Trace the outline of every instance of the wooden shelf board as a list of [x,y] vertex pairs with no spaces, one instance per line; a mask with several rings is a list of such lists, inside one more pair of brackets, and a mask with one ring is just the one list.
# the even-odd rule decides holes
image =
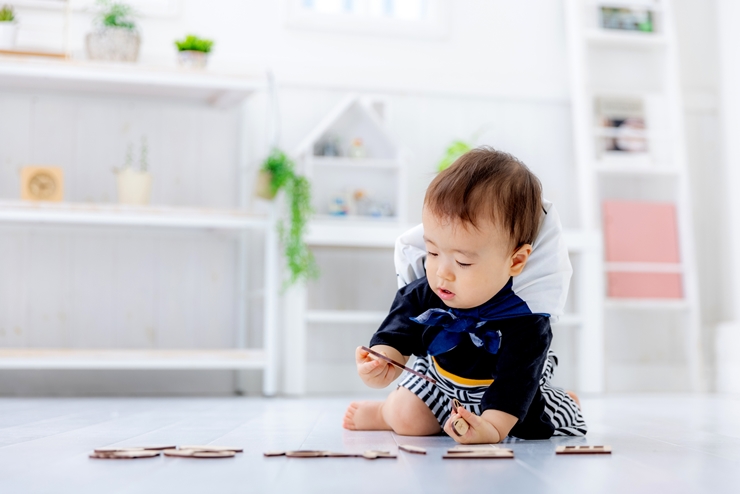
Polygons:
[[68,54],[61,52],[52,52],[32,50],[0,50],[0,55],[4,56],[27,57],[35,57],[50,58],[55,59],[64,60],[68,58]]
[[380,324],[388,314],[387,311],[364,311],[342,310],[310,310],[306,312],[306,321],[310,323],[329,323],[352,324]]
[[233,229],[263,228],[269,224],[268,218],[234,210],[205,209],[155,206],[133,206],[110,204],[78,203],[54,203],[15,201],[0,201],[0,223],[43,224],[58,224],[158,227]]
[[169,350],[56,349],[3,348],[0,351],[0,369],[172,369],[260,369],[266,366],[265,351],[259,350]]
[[107,63],[84,61],[42,59],[33,57],[0,56],[0,88],[82,92],[86,94],[109,94],[191,100],[220,107],[233,106],[265,85],[261,76],[222,74],[208,71],[146,66],[130,63]]

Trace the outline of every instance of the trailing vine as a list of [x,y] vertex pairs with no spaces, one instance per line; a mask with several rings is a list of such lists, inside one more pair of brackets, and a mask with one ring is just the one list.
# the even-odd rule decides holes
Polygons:
[[301,280],[311,279],[317,277],[319,272],[313,255],[304,241],[304,237],[308,221],[312,213],[311,200],[311,184],[305,177],[296,174],[294,163],[280,150],[274,149],[262,165],[262,171],[269,173],[271,178],[269,185],[272,194],[276,194],[279,190],[284,190],[289,214],[289,225],[282,220],[278,224],[279,236],[285,250],[286,261],[290,276],[285,284],[289,286]]

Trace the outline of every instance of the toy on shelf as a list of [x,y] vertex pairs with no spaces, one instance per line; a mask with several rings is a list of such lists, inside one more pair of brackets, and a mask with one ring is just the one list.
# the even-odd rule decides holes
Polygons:
[[392,217],[394,213],[393,208],[390,202],[376,199],[371,196],[365,189],[356,189],[353,191],[346,189],[331,196],[328,205],[328,214],[335,216],[358,216],[379,218],[382,217]]
[[646,153],[648,149],[647,137],[643,103],[641,99],[633,98],[597,98],[595,107],[597,113],[596,118],[599,125],[597,132],[601,139],[600,152],[609,154],[618,153]]
[[350,202],[346,194],[337,194],[331,198],[329,203],[328,210],[329,214],[333,216],[346,216],[350,214]]
[[26,166],[21,168],[21,196],[22,200],[60,202],[63,200],[63,192],[64,188],[63,171],[60,167],[46,166]]
[[653,12],[646,8],[607,7],[601,6],[601,27],[605,29],[635,31],[650,33],[654,32],[654,27]]
[[314,147],[314,156],[337,157],[341,156],[340,139],[336,136],[331,135],[320,141],[318,141]]
[[361,138],[357,137],[352,140],[348,152],[348,156],[352,158],[366,158],[368,153],[365,147]]

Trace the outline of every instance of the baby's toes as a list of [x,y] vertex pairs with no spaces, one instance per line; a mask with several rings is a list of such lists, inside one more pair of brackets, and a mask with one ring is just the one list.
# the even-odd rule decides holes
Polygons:
[[358,408],[359,404],[353,401],[348,407],[343,418],[343,428],[350,430],[356,430],[356,427],[354,419],[355,414]]

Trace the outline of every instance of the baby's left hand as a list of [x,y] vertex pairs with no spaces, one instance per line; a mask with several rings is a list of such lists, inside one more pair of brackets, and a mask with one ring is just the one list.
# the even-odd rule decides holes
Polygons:
[[[460,406],[455,413],[453,412],[444,427],[444,431],[457,442],[463,444],[481,444],[498,443],[501,439],[498,430],[488,421]],[[462,436],[458,436],[454,431],[452,425],[459,418],[464,419],[469,425],[468,431]]]

